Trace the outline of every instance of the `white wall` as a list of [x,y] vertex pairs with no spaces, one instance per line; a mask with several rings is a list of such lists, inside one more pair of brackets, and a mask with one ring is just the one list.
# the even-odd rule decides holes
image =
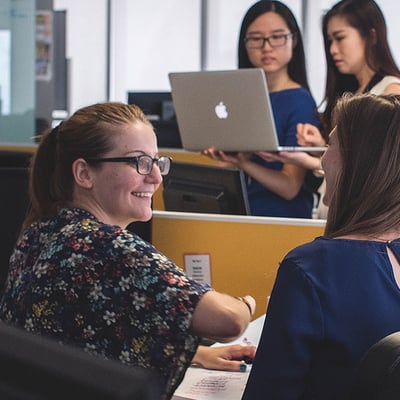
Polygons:
[[128,90],[165,90],[168,86],[167,75],[169,71],[180,70],[197,70],[200,66],[200,0],[194,0],[148,0],[144,1],[132,0],[114,0],[112,4],[111,46],[112,50],[111,61],[111,100],[127,101],[126,94]]
[[72,0],[54,0],[54,10],[67,10],[67,36],[66,41],[67,53],[67,57],[70,61],[70,80],[69,84],[70,98],[70,111],[72,112],[81,107],[93,103],[107,100],[106,85],[107,80],[106,55],[106,10],[107,0],[84,0],[80,1]]
[[[110,0],[111,12],[110,100],[126,101],[126,93],[130,90],[169,90],[168,71],[198,70],[201,68],[201,19],[200,14],[201,0]],[[106,50],[107,20],[107,0],[54,0],[54,9],[67,9],[67,54],[71,61],[71,112],[82,106],[107,99],[107,54]],[[241,19],[253,0],[208,0],[208,13],[206,53],[206,69],[231,69],[236,68],[237,41]],[[325,84],[325,65],[321,29],[321,19],[323,12],[334,4],[337,0],[286,0],[285,3],[292,9],[300,25],[303,19],[301,4],[308,4],[306,16],[307,24],[302,30],[304,35],[309,79],[312,91],[318,103],[322,100]],[[400,49],[397,45],[397,39],[400,35],[400,25],[397,20],[400,13],[400,3],[396,0],[377,0],[385,15],[388,27],[390,42],[397,61],[400,62]]]

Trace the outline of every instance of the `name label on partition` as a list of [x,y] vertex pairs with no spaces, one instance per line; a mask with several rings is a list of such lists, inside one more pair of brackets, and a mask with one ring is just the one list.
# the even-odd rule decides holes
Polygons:
[[211,285],[210,260],[210,254],[185,254],[184,257],[185,270],[187,275],[191,278],[203,284],[207,284]]

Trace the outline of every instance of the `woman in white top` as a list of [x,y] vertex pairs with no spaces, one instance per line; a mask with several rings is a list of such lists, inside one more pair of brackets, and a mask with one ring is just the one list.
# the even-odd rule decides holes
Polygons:
[[[323,102],[326,106],[321,116],[322,131],[310,124],[298,124],[297,140],[299,144],[307,146],[322,146],[326,144],[328,135],[332,128],[331,123],[331,112],[338,99],[346,92],[359,93],[369,92],[377,95],[384,94],[400,94],[400,71],[395,62],[390,50],[387,38],[387,29],[384,17],[378,5],[372,0],[342,0],[334,5],[325,15],[323,19],[323,32],[327,69],[325,97]],[[265,153],[259,154],[269,161],[277,160],[302,166],[312,170],[317,174],[323,173],[320,167],[320,154],[315,156],[302,152],[282,152],[278,154]],[[326,217],[326,210],[321,201],[318,217]],[[320,187],[320,192],[324,193],[324,184]]]

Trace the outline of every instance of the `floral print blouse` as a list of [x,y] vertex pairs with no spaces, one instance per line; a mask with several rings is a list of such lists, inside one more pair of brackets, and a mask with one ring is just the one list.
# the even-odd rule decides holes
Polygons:
[[76,345],[88,352],[95,353],[108,358],[119,359],[122,363],[135,365],[154,370],[158,373],[165,398],[170,398],[181,381],[199,343],[199,338],[189,332],[192,315],[201,296],[211,289],[190,279],[173,262],[135,234],[116,226],[104,224],[86,211],[76,208],[61,210],[57,216],[32,224],[19,239],[10,261],[10,269],[4,294],[0,306],[0,319],[29,331],[51,336],[61,342]]

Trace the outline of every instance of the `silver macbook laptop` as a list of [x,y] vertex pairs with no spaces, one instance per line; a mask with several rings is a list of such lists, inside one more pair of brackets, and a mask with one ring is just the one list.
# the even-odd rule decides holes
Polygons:
[[177,72],[169,74],[173,101],[183,148],[192,151],[201,151],[208,148],[213,148],[225,151],[325,151],[324,147],[280,146],[277,137],[265,76],[262,69],[252,68],[224,71]]

